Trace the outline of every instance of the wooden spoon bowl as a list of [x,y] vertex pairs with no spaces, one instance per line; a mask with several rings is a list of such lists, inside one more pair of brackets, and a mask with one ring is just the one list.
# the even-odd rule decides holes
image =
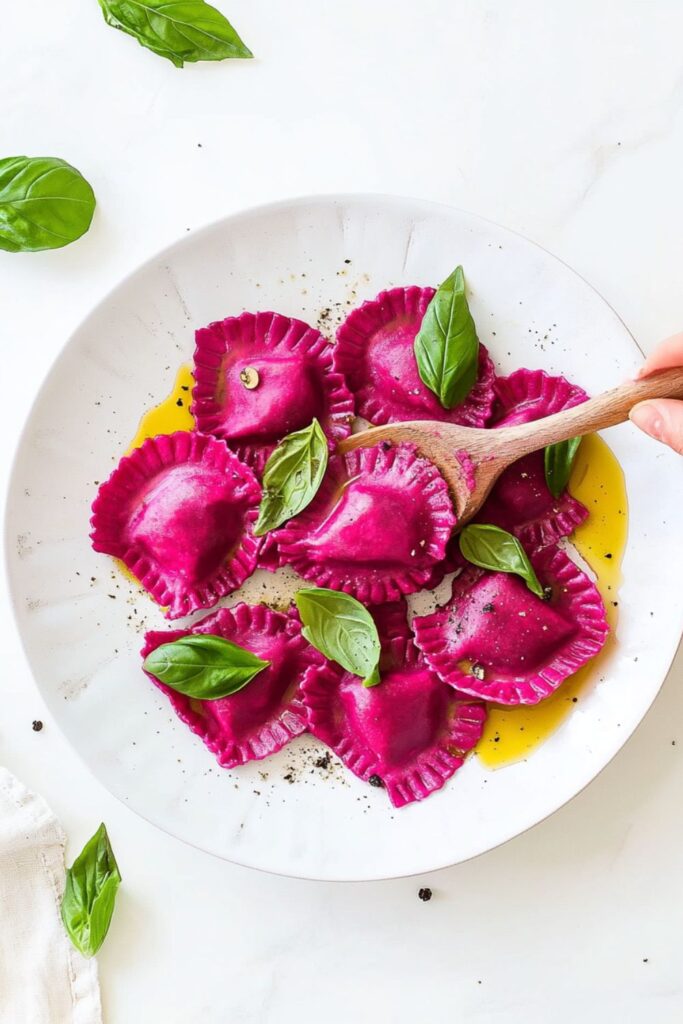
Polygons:
[[[644,400],[656,398],[683,399],[683,367],[658,372],[641,380],[627,382],[577,406],[527,424],[497,429],[477,429],[431,420],[403,422],[370,428],[352,435],[339,444],[338,450],[342,453],[361,447],[370,447],[382,441],[414,443],[420,453],[439,468],[450,489],[458,521],[458,528],[464,526],[479,510],[503,470],[521,457],[552,444],[624,422],[635,405]],[[474,467],[474,484],[473,489],[457,456],[457,452],[466,452]]]

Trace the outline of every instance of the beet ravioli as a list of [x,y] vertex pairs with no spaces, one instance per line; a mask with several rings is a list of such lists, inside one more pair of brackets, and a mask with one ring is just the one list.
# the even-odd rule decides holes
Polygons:
[[[530,547],[551,544],[571,534],[588,516],[588,510],[565,490],[556,498],[549,489],[545,477],[543,452],[535,452],[517,461],[503,472],[476,518],[480,522],[491,523],[512,532]],[[492,424],[493,428],[513,426],[534,421],[580,404],[588,398],[584,391],[560,376],[551,376],[544,372],[520,369],[508,376],[498,378],[495,383],[495,403]]]
[[329,662],[307,674],[303,687],[303,698],[308,712],[310,732],[331,748],[354,774],[373,785],[385,787],[392,803],[397,807],[422,799],[439,789],[461,766],[467,753],[473,749],[481,736],[486,716],[485,704],[456,691],[445,683],[429,667],[413,642],[406,624],[402,630],[388,628],[388,620],[395,626],[395,613],[376,615],[382,642],[381,683],[365,688],[358,677]]
[[92,548],[119,558],[159,604],[165,607],[168,618],[176,618],[198,609],[211,607],[222,597],[237,589],[252,573],[256,565],[261,541],[252,534],[262,492],[254,475],[221,440],[191,432],[178,432],[149,439],[122,459],[110,477],[100,488],[92,509]]
[[417,643],[430,667],[446,682],[455,688],[470,695],[505,705],[534,704],[553,693],[561,683],[600,651],[606,639],[608,630],[602,599],[593,583],[559,547],[545,547],[531,553],[530,561],[545,592],[544,598],[537,597],[517,575],[487,571],[470,565],[454,580],[451,600],[434,614],[416,618],[413,623]]
[[405,420],[439,420],[474,427],[483,427],[490,416],[494,399],[493,383],[495,374],[493,364],[484,345],[479,347],[478,374],[473,387],[465,400],[450,410],[444,409],[437,398],[422,381],[418,372],[413,346],[424,316],[435,294],[435,289],[412,286],[387,290],[352,311],[339,329],[337,336],[337,362],[356,398],[357,414],[376,425]]
[[240,645],[270,664],[243,689],[224,698],[203,700],[188,697],[167,686],[150,673],[149,677],[169,698],[177,714],[216,756],[220,765],[229,768],[273,754],[306,729],[307,717],[302,698],[302,685],[315,666],[321,664],[323,659],[302,637],[299,622],[295,617],[276,612],[263,605],[251,606],[241,603],[230,609],[223,608],[185,630],[147,632],[142,653],[143,659],[163,644],[168,644],[190,635],[206,634],[219,637]]
[[316,417],[332,445],[348,435],[353,414],[353,401],[342,375],[336,367],[333,347],[319,332],[302,321],[270,312],[246,313],[214,323],[197,331],[194,364],[195,383],[192,410],[198,430],[224,439],[236,453],[259,473],[276,445],[288,434],[306,426]]
[[435,567],[444,557],[455,519],[447,485],[435,465],[417,455],[413,445],[381,443],[375,447],[351,451],[344,456],[331,459],[325,479],[316,496],[307,509],[276,532],[280,557],[306,579],[313,580],[319,585],[345,591],[364,603],[375,604],[392,601],[421,589],[431,578]]

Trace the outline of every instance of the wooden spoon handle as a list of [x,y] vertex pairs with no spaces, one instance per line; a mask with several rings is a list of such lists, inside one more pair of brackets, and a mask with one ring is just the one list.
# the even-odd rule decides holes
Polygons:
[[658,372],[641,380],[627,382],[577,406],[531,423],[503,429],[506,445],[513,446],[515,459],[551,444],[621,423],[626,420],[631,409],[638,403],[647,399],[660,398],[683,399],[683,366]]

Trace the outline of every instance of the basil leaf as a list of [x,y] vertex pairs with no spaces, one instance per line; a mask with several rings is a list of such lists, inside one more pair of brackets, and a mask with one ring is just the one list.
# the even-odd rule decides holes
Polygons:
[[258,518],[253,531],[256,536],[264,535],[299,513],[309,504],[317,492],[324,476],[328,461],[328,442],[317,419],[313,419],[310,426],[286,436],[273,452],[266,463],[262,479],[263,493]]
[[0,160],[0,250],[11,252],[22,252],[61,248],[82,236],[90,227],[96,203],[92,188],[75,168],[59,158],[18,156]]
[[61,905],[61,915],[64,926],[75,948],[88,958],[96,954],[106,937],[114,910],[115,900],[121,878],[111,846],[105,825],[101,824],[97,831],[84,847],[74,863],[66,872],[66,883]]
[[323,588],[300,589],[294,597],[303,625],[302,634],[315,648],[349,672],[360,677],[367,688],[376,685],[381,681],[378,668],[381,650],[379,638],[375,623],[367,609],[353,597],[345,593]]
[[581,436],[547,446],[544,452],[544,459],[545,479],[548,487],[555,498],[559,498],[567,486],[577,452],[582,440]]
[[444,409],[452,409],[467,397],[477,379],[479,348],[475,325],[467,303],[463,268],[459,265],[448,279],[438,288],[424,315],[420,329],[415,339],[414,348],[419,374],[422,381],[437,397]]
[[252,54],[224,15],[203,0],[99,0],[105,20],[110,26],[117,28],[136,38],[141,45],[166,58],[178,67],[183,67],[184,62],[220,60],[231,58],[252,58]]
[[491,524],[472,524],[463,528],[459,536],[460,551],[467,560],[475,565],[493,571],[516,574],[524,580],[528,588],[540,598],[544,598],[544,589],[540,583],[525,551],[518,539],[511,534]]
[[143,664],[143,669],[177,692],[196,699],[213,700],[231,695],[242,689],[270,664],[247,650],[219,636],[207,634],[190,634],[173,642],[161,645],[147,656]]

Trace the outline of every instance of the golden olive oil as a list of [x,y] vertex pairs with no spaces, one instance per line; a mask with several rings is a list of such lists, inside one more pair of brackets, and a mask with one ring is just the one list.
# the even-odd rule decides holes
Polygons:
[[596,575],[596,584],[605,604],[610,633],[603,649],[594,659],[562,684],[554,695],[536,705],[513,708],[490,707],[483,735],[477,748],[478,757],[487,767],[497,767],[523,759],[548,738],[580,702],[583,696],[599,676],[601,668],[614,646],[618,612],[618,591],[621,581],[621,564],[626,543],[628,520],[627,496],[623,473],[617,460],[606,443],[598,435],[589,435],[583,441],[578,451],[569,484],[569,492],[589,509],[589,517],[575,532],[570,539],[576,549]]

